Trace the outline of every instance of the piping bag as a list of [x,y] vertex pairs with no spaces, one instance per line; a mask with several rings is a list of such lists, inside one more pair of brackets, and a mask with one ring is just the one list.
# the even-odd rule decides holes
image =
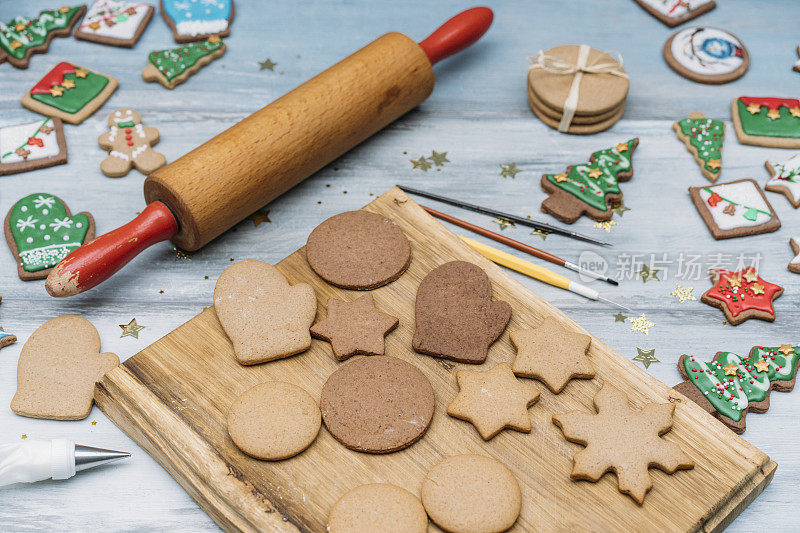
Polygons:
[[29,483],[50,479],[61,480],[73,477],[77,472],[105,464],[120,459],[130,457],[130,453],[77,445],[73,441],[65,439],[29,440],[17,443],[0,445],[0,487],[16,483]]

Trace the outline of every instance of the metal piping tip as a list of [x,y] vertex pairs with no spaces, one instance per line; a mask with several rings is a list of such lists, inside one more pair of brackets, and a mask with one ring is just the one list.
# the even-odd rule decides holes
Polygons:
[[131,454],[127,452],[116,451],[80,445],[75,445],[75,472],[80,471],[99,466],[121,459],[128,458]]

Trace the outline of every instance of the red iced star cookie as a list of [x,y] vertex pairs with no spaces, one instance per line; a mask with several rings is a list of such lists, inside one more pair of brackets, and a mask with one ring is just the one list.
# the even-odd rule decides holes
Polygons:
[[774,322],[775,316],[773,301],[783,293],[783,288],[779,286],[768,282],[759,277],[755,268],[750,267],[736,272],[719,269],[711,271],[711,279],[714,286],[703,294],[701,300],[706,304],[717,307],[723,310],[729,322],[733,325],[738,325],[751,317]]

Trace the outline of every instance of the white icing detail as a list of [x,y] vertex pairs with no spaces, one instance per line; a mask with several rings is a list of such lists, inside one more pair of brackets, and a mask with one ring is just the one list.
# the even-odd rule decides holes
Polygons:
[[27,206],[22,206],[21,209],[22,212],[27,212]]
[[66,217],[63,219],[54,218],[54,222],[49,224],[49,225],[53,230],[55,232],[62,228],[67,229],[71,229],[73,220],[68,217]]
[[119,128],[115,126],[113,126],[109,128],[109,142],[113,143],[115,140],[116,135],[119,130]]
[[47,209],[43,209],[42,213],[43,215],[47,215],[49,214],[49,210]]
[[45,237],[43,237],[45,241],[49,241],[51,238],[51,236],[47,234],[45,235],[43,236]]
[[718,75],[727,74],[736,70],[742,66],[744,58],[742,54],[744,47],[738,39],[726,31],[714,28],[702,27],[692,27],[679,31],[673,38],[670,49],[672,55],[679,64],[692,72],[703,75]]
[[144,131],[143,126],[141,123],[137,123],[139,124],[136,124],[134,129],[136,134],[141,138],[144,139],[146,138],[146,135]]
[[[794,245],[800,249],[800,236],[795,236],[790,239],[790,241],[794,243]],[[795,264],[800,265],[800,253],[798,253],[790,262],[790,264],[795,265]]]
[[113,150],[108,154],[111,156],[120,158],[126,161],[130,161],[130,160],[129,156],[125,154],[115,150]]
[[[771,219],[770,209],[764,200],[760,192],[754,183],[750,181],[745,181],[734,183],[724,184],[703,188],[699,192],[705,208],[710,212],[714,221],[721,230],[729,230],[738,228],[759,226],[767,222]],[[755,220],[748,220],[743,216],[749,208],[753,208],[763,211],[756,213]],[[711,206],[707,201],[714,192],[723,198],[715,206]],[[741,205],[734,206],[736,212],[732,215],[723,212],[730,204],[726,199]]]
[[773,186],[788,189],[793,199],[794,203],[800,202],[800,154],[797,154],[782,163],[769,162],[777,174],[767,182],[767,186]]
[[33,238],[32,237],[28,237],[26,240],[27,243],[31,243],[33,242]]
[[24,232],[25,229],[29,227],[35,230],[35,223],[38,222],[38,219],[34,219],[30,214],[26,220],[18,219],[16,224],[16,228],[19,229],[20,233]]
[[50,197],[46,197],[42,195],[38,195],[38,197],[33,200],[34,207],[38,209],[43,207],[48,208],[53,207],[55,202],[55,198],[51,196]]
[[213,34],[222,32],[228,28],[228,19],[219,19],[218,20],[198,21],[199,20],[181,22],[176,25],[176,30],[179,35],[190,35],[192,36],[206,34]]
[[694,10],[703,5],[710,3],[712,0],[641,0],[641,1],[668,18],[676,18],[681,16],[692,10]]
[[133,150],[132,151],[130,157],[132,160],[137,158],[142,153],[149,148],[149,144],[143,144],[138,146]]
[[43,122],[39,121],[13,126],[0,128],[0,163],[7,164],[40,159],[59,155],[60,151],[55,130],[49,134],[45,134],[40,131],[35,138],[43,140],[43,146],[27,145],[22,148],[30,152],[25,159],[16,153],[16,149],[22,146],[37,130],[42,125],[53,127],[52,119],[48,119]]
[[76,224],[76,228],[80,228],[82,227],[82,223],[81,222],[77,222]]
[[[150,6],[146,4],[116,0],[97,0],[90,8],[82,22],[80,28],[82,32],[94,35],[124,40],[133,38]],[[136,12],[132,16],[125,12],[128,8],[134,8]],[[89,26],[96,22],[101,25],[95,30]],[[106,22],[110,20],[114,22],[110,27]]]

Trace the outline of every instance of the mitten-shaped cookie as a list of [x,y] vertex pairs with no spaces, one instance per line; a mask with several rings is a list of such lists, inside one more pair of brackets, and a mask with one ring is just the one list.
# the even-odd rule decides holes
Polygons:
[[273,266],[255,259],[236,263],[227,268],[218,279],[214,291],[214,307],[223,329],[232,342],[237,360],[244,365],[257,364],[294,355],[309,348],[311,341],[309,329],[316,315],[317,302],[313,288],[304,282],[291,286],[281,272]]
[[109,151],[109,156],[100,164],[101,172],[110,177],[123,177],[134,167],[144,174],[148,174],[165,165],[167,160],[164,155],[155,151],[150,147],[159,142],[159,132],[156,128],[143,126],[138,112],[130,109],[118,109],[110,115],[108,119],[109,131],[98,138],[98,142],[103,149]]
[[17,378],[17,390],[11,402],[11,409],[19,415],[28,417],[61,420],[79,420],[87,417],[91,410],[95,383],[120,363],[118,357],[112,353],[100,353],[100,338],[96,329],[88,320],[76,315],[63,315],[50,320],[37,329],[23,346],[18,363]]
[[416,327],[412,343],[414,350],[421,353],[465,363],[483,363],[487,356],[489,347],[503,332],[510,319],[512,307],[506,302],[492,300],[492,289],[490,280],[482,269],[471,263],[460,261],[453,261],[440,266],[430,272],[422,281],[417,292],[415,311]]

